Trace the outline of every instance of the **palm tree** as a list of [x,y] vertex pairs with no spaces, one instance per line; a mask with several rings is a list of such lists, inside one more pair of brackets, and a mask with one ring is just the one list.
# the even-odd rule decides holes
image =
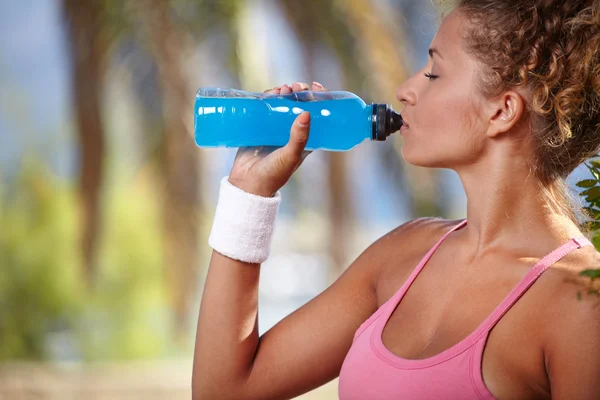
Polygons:
[[[329,188],[329,202],[328,206],[329,222],[329,235],[328,250],[333,264],[329,274],[329,280],[333,281],[342,273],[348,262],[348,255],[347,246],[352,242],[354,223],[347,169],[347,154],[339,152],[326,152],[327,162],[327,180]],[[316,47],[320,42],[327,41],[334,47],[342,58],[349,58],[348,52],[352,49],[345,45],[348,33],[344,25],[339,22],[326,21],[322,11],[333,7],[332,2],[328,0],[318,2],[314,1],[282,0],[281,5],[288,20],[299,38],[309,81],[318,80],[315,71],[315,55]],[[356,71],[349,68],[344,68],[344,81],[349,84],[349,76],[356,76]],[[344,61],[343,66],[350,65]]]
[[[281,4],[302,45],[302,52],[310,78],[314,78],[314,56],[316,44],[326,43],[336,52],[344,73],[343,81],[346,88],[360,93],[366,90],[359,84],[365,80],[367,93],[370,97],[391,104],[397,109],[401,107],[394,96],[394,88],[408,77],[408,71],[400,56],[404,41],[403,33],[384,15],[392,15],[392,10],[382,9],[383,4],[369,0],[358,0],[350,2],[333,0],[319,1],[282,0]],[[347,252],[344,245],[352,241],[348,233],[352,231],[352,206],[350,202],[346,164],[346,155],[342,153],[326,153],[329,159],[328,180],[331,192],[329,212],[331,220],[329,247],[334,264],[333,279],[347,266]],[[418,169],[406,164],[401,156],[399,140],[395,140],[393,146],[387,145],[379,147],[383,153],[381,159],[387,165],[386,170],[398,170],[400,175],[408,175],[405,179],[410,185],[409,193],[414,215],[427,215],[436,212],[433,189],[434,176],[432,170]],[[324,14],[323,10],[333,10]]]
[[[373,97],[384,101],[393,105],[395,109],[400,109],[400,105],[394,95],[394,88],[400,83],[407,79],[409,75],[407,68],[401,57],[401,51],[406,48],[404,33],[388,17],[394,14],[392,9],[382,9],[384,4],[370,0],[356,0],[351,2],[339,1],[335,3],[339,11],[346,19],[349,28],[354,34],[358,52],[358,59],[365,71],[374,71],[368,75],[370,89]],[[410,186],[408,193],[411,200],[412,212],[414,216],[437,215],[439,211],[435,201],[435,180],[436,172],[432,169],[418,168],[405,163],[401,155],[401,143],[396,139],[393,143],[397,159],[388,156],[382,158],[392,164],[386,169],[393,170],[401,166]]]
[[200,194],[201,181],[200,164],[200,153],[194,144],[190,113],[193,109],[194,89],[188,81],[182,65],[182,56],[189,47],[186,36],[172,20],[173,10],[168,2],[161,0],[150,0],[146,2],[132,2],[135,14],[142,23],[143,33],[147,39],[150,51],[158,68],[158,77],[161,93],[165,151],[163,164],[166,187],[166,191],[163,206],[165,254],[165,264],[171,301],[175,316],[175,332],[178,339],[184,339],[187,328],[188,313],[195,293],[200,255],[199,244],[199,220],[203,207]]
[[103,30],[103,3],[96,1],[64,0],[63,5],[63,12],[68,24],[71,50],[73,100],[80,148],[80,163],[79,190],[81,205],[81,242],[84,272],[83,276],[90,287],[93,283],[96,272],[95,263],[96,246],[101,223],[100,210],[100,193],[103,176],[105,144],[105,134],[101,111],[100,102],[103,86],[104,68],[107,43]]

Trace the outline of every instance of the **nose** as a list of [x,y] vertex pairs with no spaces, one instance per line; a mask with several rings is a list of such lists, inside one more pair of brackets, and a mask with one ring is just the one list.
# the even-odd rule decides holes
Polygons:
[[413,76],[398,87],[396,91],[396,96],[397,100],[401,102],[404,106],[409,105],[414,106],[417,101],[417,94],[413,82],[414,76]]

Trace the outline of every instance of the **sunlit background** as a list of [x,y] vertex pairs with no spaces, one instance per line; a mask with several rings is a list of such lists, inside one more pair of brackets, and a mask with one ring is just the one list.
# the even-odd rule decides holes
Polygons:
[[[192,138],[194,94],[200,86],[232,87],[259,92],[283,83],[320,81],[328,89],[353,91],[368,102],[388,103],[401,110],[394,96],[396,86],[426,63],[428,46],[437,28],[439,12],[430,0],[0,0],[0,361],[0,399],[189,399],[195,325],[210,252],[207,241],[216,203],[220,179],[230,171],[236,149],[197,149]],[[401,157],[402,138],[395,134],[384,142],[364,143],[346,153],[314,152],[282,191],[283,198],[270,259],[262,267],[259,302],[259,334],[322,291],[375,239],[412,217],[428,215],[456,218],[465,216],[465,198],[454,172],[409,167]],[[336,380],[302,397],[306,399],[337,399]]]

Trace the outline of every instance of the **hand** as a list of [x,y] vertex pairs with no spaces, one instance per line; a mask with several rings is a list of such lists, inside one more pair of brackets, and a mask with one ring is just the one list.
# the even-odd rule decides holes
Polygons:
[[[309,112],[302,112],[295,120],[292,126],[288,143],[283,147],[246,147],[238,149],[228,181],[235,186],[249,193],[265,197],[271,197],[281,188],[285,185],[292,175],[299,167],[311,151],[306,151],[305,147],[309,137],[310,121],[310,116]],[[292,86],[288,85],[279,86],[265,91],[264,93],[273,94],[287,94],[299,91],[309,90],[309,85],[296,81]],[[310,90],[315,91],[326,91],[321,84],[314,82]]]

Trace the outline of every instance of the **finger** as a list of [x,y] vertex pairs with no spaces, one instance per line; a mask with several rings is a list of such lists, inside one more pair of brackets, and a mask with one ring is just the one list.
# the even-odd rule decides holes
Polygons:
[[294,91],[300,91],[309,90],[309,85],[305,83],[301,82],[294,82],[292,85],[293,92]]
[[282,86],[280,93],[281,94],[288,94],[293,92],[292,87],[286,84],[287,85]]
[[311,118],[310,113],[305,111],[300,114],[296,119],[291,129],[289,143],[283,148],[288,150],[283,152],[288,154],[289,157],[297,162],[301,158],[309,136],[310,124]]
[[278,163],[283,169],[288,169],[290,174],[302,159],[303,152],[308,141],[311,117],[309,112],[303,112],[295,120],[290,132],[290,139],[286,145],[272,153],[272,156],[276,158]]
[[327,91],[323,86],[321,83],[314,81],[312,84],[311,90],[316,92],[320,92]]
[[273,88],[265,90],[263,93],[268,94],[279,94],[281,89],[281,87],[279,86]]
[[316,81],[312,83],[311,90],[314,93],[319,92],[323,93],[317,96],[320,100],[326,100],[333,99],[334,97],[333,93],[328,91],[328,89],[324,88],[322,84]]
[[280,86],[276,86],[276,87],[271,88],[264,91],[263,93],[270,93],[276,90],[281,88]]

